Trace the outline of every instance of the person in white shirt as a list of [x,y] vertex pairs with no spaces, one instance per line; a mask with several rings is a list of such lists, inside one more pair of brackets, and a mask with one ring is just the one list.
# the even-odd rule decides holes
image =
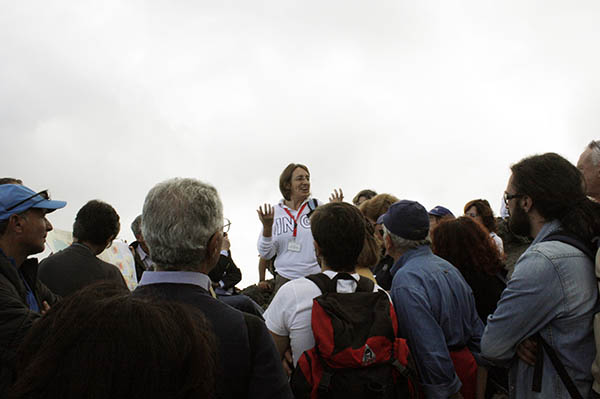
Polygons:
[[[265,204],[256,211],[262,224],[262,230],[258,240],[258,251],[262,259],[270,259],[276,256],[275,263],[276,275],[274,293],[288,281],[316,273],[320,271],[312,244],[313,240],[311,229],[310,214],[322,203],[310,197],[310,173],[306,165],[291,163],[284,170],[280,176],[279,187],[284,198],[276,205]],[[329,201],[343,201],[343,194],[341,190],[334,190]]]
[[[311,228],[314,239],[314,248],[323,273],[332,278],[341,272],[349,273],[356,281],[344,280],[340,279],[337,283],[337,292],[355,292],[359,276],[355,271],[356,263],[363,246],[365,235],[365,221],[358,208],[346,203],[331,203],[320,207],[311,216]],[[278,291],[270,305],[263,315],[267,326],[285,363],[286,353],[291,349],[294,366],[303,352],[313,347],[315,343],[311,325],[311,316],[313,299],[321,294],[321,290],[312,282],[305,278],[299,278],[286,284]],[[293,368],[292,364],[287,364],[289,371]],[[382,288],[375,285],[374,291]]]

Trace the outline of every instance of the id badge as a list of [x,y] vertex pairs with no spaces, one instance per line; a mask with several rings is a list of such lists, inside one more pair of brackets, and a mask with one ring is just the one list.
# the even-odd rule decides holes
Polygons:
[[300,252],[301,250],[301,244],[297,242],[295,242],[297,241],[293,239],[289,241],[287,247],[288,250],[294,252]]

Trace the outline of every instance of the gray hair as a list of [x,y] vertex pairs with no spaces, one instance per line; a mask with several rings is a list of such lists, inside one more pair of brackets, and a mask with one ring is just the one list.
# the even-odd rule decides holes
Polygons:
[[590,151],[590,158],[592,162],[593,166],[597,167],[600,162],[600,141],[596,140],[592,140],[588,145],[587,147]]
[[198,267],[205,260],[207,243],[217,230],[222,227],[223,217],[222,205],[216,189],[208,184],[192,178],[173,178],[155,185],[147,194],[143,208],[143,214],[142,233],[149,248],[152,259],[161,270],[186,270],[197,271]]
[[403,238],[395,234],[390,232],[384,225],[382,225],[384,233],[384,237],[389,236],[391,240],[393,245],[396,249],[405,251],[416,248],[419,246],[425,245],[430,246],[431,242],[429,235],[425,238],[421,240],[411,240]]
[[131,229],[136,239],[142,234],[141,228],[142,220],[142,215],[138,215],[133,221],[131,224]]

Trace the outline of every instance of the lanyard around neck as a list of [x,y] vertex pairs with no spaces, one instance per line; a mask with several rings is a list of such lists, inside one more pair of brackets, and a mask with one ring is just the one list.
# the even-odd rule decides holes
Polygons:
[[289,210],[285,207],[283,207],[284,210],[290,217],[294,222],[293,237],[295,238],[297,234],[298,219],[299,219],[305,207],[307,206],[308,202],[305,202],[300,208],[297,213],[297,218],[294,217]]

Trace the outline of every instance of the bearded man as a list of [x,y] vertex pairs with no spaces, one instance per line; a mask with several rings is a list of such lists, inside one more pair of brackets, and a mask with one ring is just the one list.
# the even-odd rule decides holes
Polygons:
[[504,197],[510,215],[509,226],[513,233],[533,238],[533,242],[519,259],[494,314],[490,315],[481,342],[481,353],[486,358],[506,362],[509,366],[510,398],[570,398],[571,395],[547,353],[554,351],[580,396],[590,398],[593,380],[590,368],[596,352],[592,325],[594,316],[598,309],[598,292],[591,255],[593,251],[592,239],[600,233],[599,205],[588,198],[584,190],[583,177],[576,167],[557,154],[547,153],[526,158],[511,167],[512,172]]

